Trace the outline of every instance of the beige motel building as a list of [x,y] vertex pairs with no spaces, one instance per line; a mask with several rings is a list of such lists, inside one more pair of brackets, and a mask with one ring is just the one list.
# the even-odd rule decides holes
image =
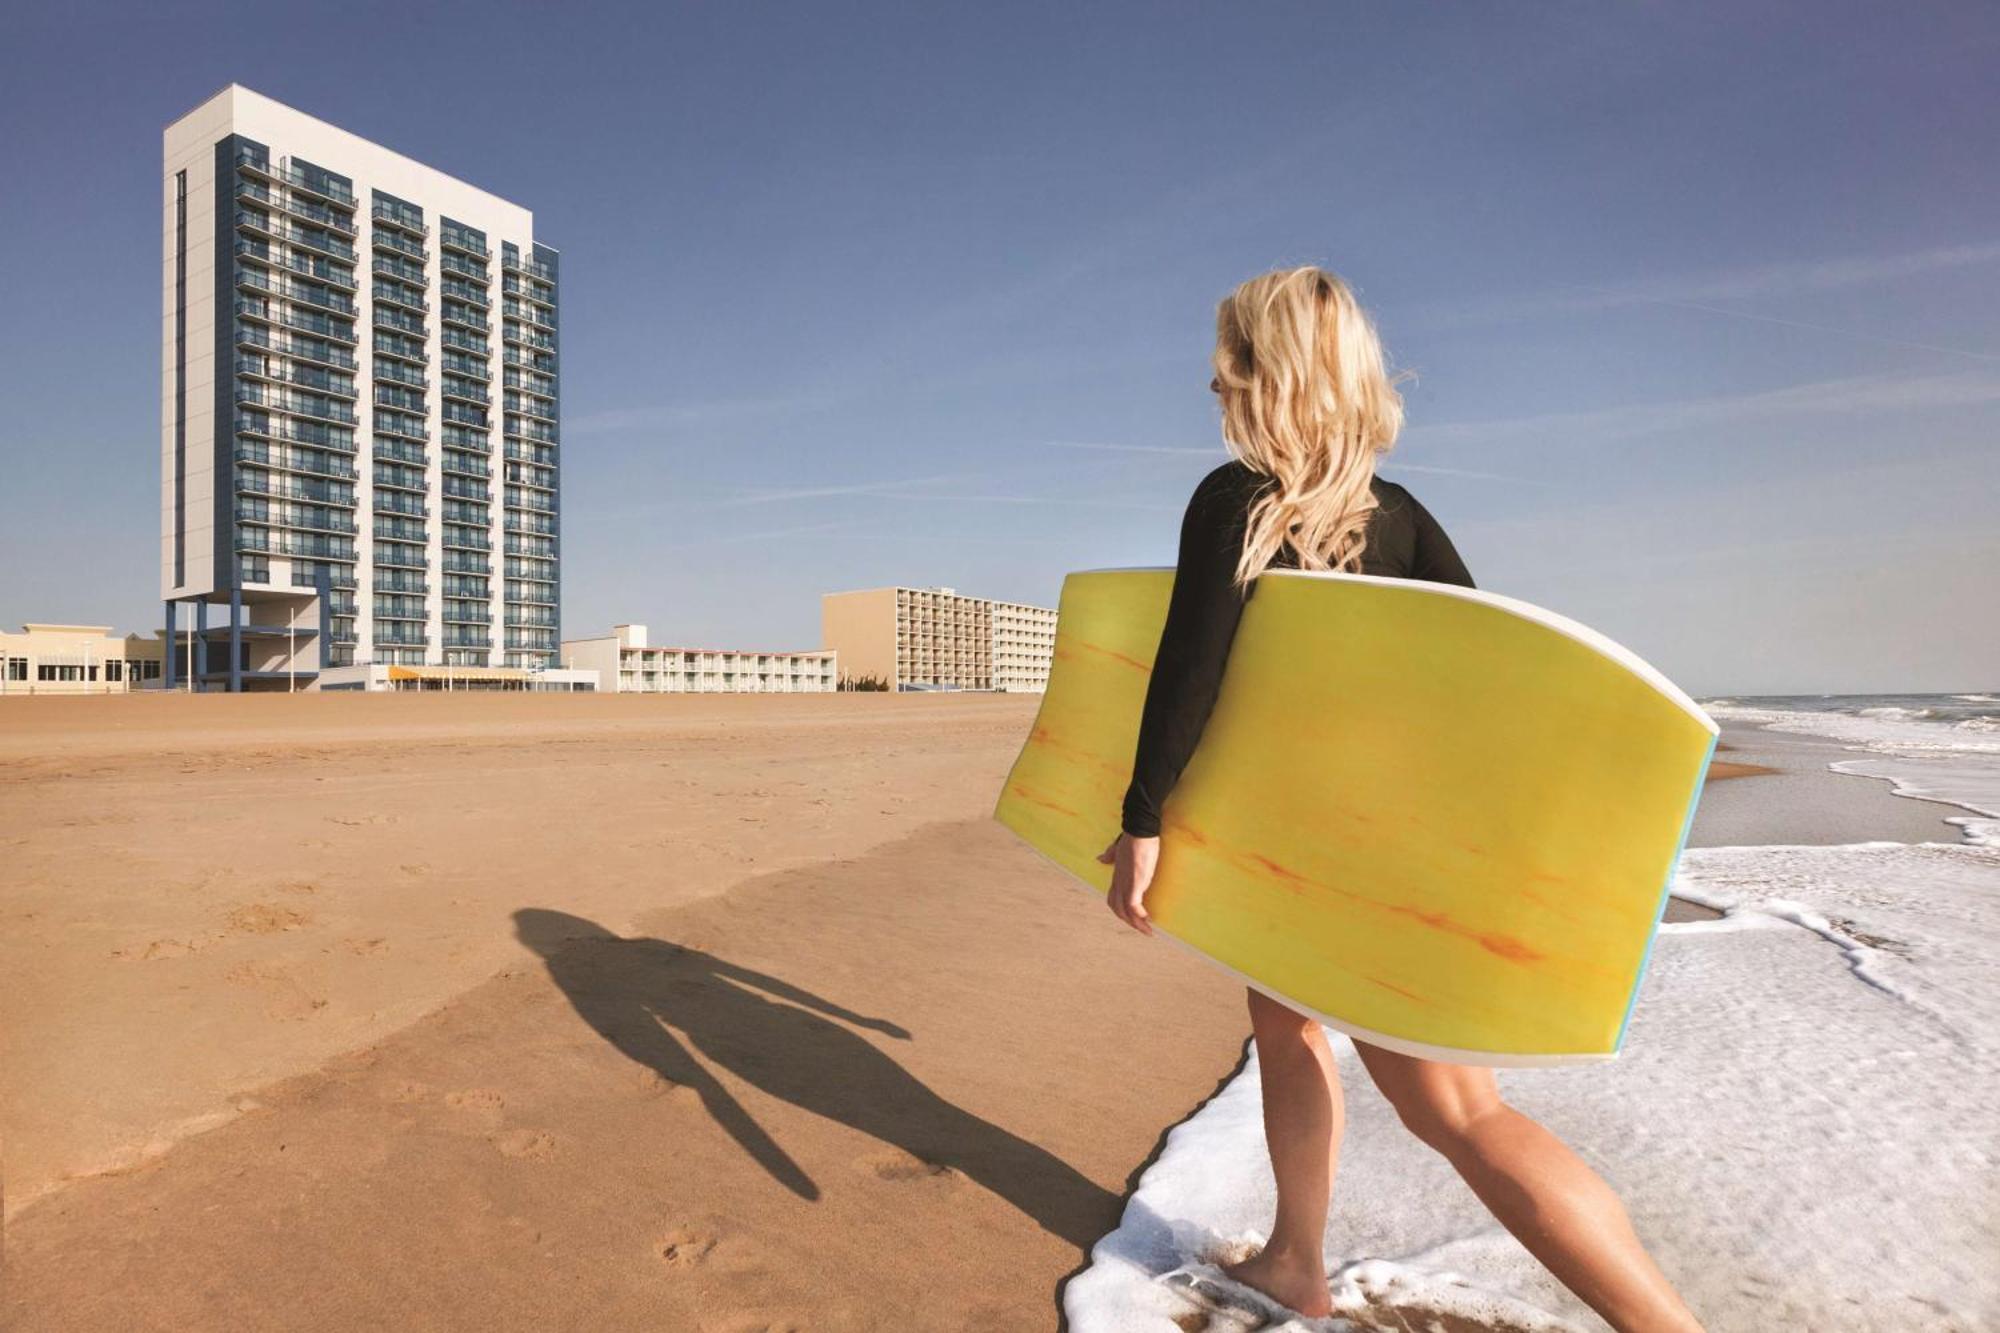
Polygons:
[[912,588],[899,586],[828,594],[822,596],[822,641],[837,652],[848,679],[875,678],[892,690],[986,690],[1039,693],[1045,690],[1053,654],[1057,614],[1055,609],[967,596],[945,587]]
[[816,693],[836,691],[840,682],[836,653],[830,650],[773,652],[650,646],[646,625],[621,623],[606,637],[562,641],[561,656],[565,667],[582,672],[595,672],[604,691],[651,693]]
[[18,633],[0,632],[0,697],[38,695],[95,695],[160,689],[166,645],[162,636],[114,636],[109,626],[29,623]]

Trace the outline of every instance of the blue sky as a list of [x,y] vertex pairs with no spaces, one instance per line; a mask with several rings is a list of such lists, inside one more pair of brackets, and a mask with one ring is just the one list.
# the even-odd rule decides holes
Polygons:
[[0,618],[157,626],[158,163],[163,125],[232,79],[527,205],[564,259],[566,634],[639,619],[660,643],[814,646],[820,591],[902,582],[1050,603],[1067,569],[1167,562],[1187,490],[1221,455],[1205,364],[1216,298],[1251,272],[1304,261],[1335,267],[1361,291],[1409,385],[1409,428],[1388,469],[1441,516],[1482,585],[1562,610],[1621,639],[1697,692],[1992,688],[2000,665],[2000,91],[2000,15],[1989,4],[1379,5],[108,5],[16,6],[0,56],[0,281],[11,315],[0,327]]

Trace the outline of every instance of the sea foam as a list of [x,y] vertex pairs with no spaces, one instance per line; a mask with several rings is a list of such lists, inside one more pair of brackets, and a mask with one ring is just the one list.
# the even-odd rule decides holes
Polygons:
[[[1694,849],[1684,857],[1674,892],[1722,911],[1721,919],[1663,927],[1626,1044],[1615,1063],[1579,1069],[1502,1072],[1508,1100],[1561,1135],[1616,1186],[1650,1250],[1712,1333],[1740,1330],[1970,1330],[2000,1327],[2000,1135],[1992,1109],[2000,1100],[2000,761],[1984,736],[1939,721],[1710,706],[1726,719],[1831,735],[1866,752],[1837,769],[1892,779],[1903,792],[1967,806],[1964,843]],[[1604,1326],[1495,1223],[1443,1161],[1410,1137],[1368,1081],[1347,1039],[1330,1033],[1346,1086],[1347,1126],[1327,1253],[1338,1317],[1315,1323],[1256,1308],[1209,1266],[1255,1248],[1271,1215],[1275,1191],[1264,1152],[1255,1061],[1170,1136],[1112,1232],[1066,1291],[1065,1307],[1076,1333],[1170,1333],[1177,1329],[1600,1329]]]

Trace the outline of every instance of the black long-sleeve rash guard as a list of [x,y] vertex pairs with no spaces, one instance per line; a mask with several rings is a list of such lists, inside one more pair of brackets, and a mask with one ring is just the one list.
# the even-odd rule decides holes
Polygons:
[[[1235,586],[1234,573],[1246,533],[1249,508],[1270,479],[1237,460],[1214,469],[1197,487],[1184,514],[1173,590],[1143,709],[1132,780],[1123,801],[1122,829],[1134,837],[1158,836],[1163,805],[1193,753],[1213,707],[1247,594]],[[1402,486],[1377,478],[1371,488],[1379,506],[1370,518],[1361,573],[1475,586],[1461,559],[1436,519]],[[1280,551],[1273,568],[1295,567],[1288,552]]]

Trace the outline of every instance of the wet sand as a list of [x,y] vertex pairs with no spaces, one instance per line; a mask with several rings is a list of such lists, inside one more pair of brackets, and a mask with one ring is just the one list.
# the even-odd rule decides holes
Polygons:
[[[653,1327],[703,1329],[1053,1326],[1058,1285],[1116,1220],[1128,1184],[1161,1138],[1235,1068],[1245,1030],[1238,989],[1180,949],[1132,935],[985,816],[1035,701],[984,697],[617,698],[377,698],[12,700],[0,714],[0,838],[10,869],[0,902],[8,1277],[0,1308],[18,1329]],[[1922,804],[1747,743],[1729,756],[1779,773],[1713,785],[1695,835],[1748,830],[1787,842],[1824,799],[1844,803],[1857,839],[1879,836]],[[1791,779],[1814,800],[1760,800]]]

